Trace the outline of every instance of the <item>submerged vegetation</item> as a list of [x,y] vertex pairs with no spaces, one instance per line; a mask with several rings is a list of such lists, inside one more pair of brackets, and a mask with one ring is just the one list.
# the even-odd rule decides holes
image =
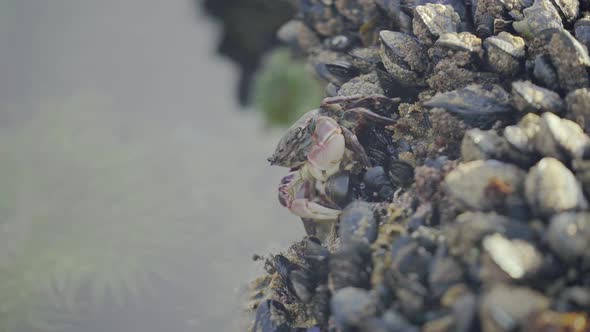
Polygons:
[[[99,312],[106,305],[126,305],[135,303],[149,294],[153,280],[172,280],[171,269],[182,270],[181,257],[186,257],[188,245],[196,231],[191,209],[192,191],[189,169],[198,161],[178,155],[156,131],[131,134],[119,115],[112,112],[107,98],[90,93],[44,108],[28,120],[3,132],[0,142],[0,152],[3,158],[0,210],[0,242],[4,245],[0,255],[0,332],[63,330],[65,324],[83,324],[84,319]],[[170,164],[187,170],[180,176],[166,177]]]
[[263,112],[269,125],[285,126],[291,124],[304,113],[318,104],[323,97],[321,84],[305,66],[303,61],[294,59],[289,50],[285,49],[278,49],[270,53],[255,79],[253,104]]

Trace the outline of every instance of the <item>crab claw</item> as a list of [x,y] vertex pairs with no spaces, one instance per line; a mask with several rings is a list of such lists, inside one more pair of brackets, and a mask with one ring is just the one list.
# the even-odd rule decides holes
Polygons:
[[311,187],[311,183],[305,181],[301,174],[301,171],[293,171],[283,178],[279,187],[279,200],[281,204],[289,209],[294,214],[302,218],[307,218],[317,220],[333,220],[337,219],[341,212],[340,210],[328,208],[309,199],[312,188]]
[[334,119],[324,116],[320,116],[317,120],[313,137],[314,143],[311,147],[307,157],[309,162],[308,170],[314,178],[324,181],[330,176],[336,173],[339,169],[340,163],[345,151],[345,140],[340,126]]
[[321,205],[317,203],[304,198],[296,199],[291,202],[290,211],[296,215],[302,218],[307,218],[317,220],[336,220],[342,212],[341,210],[332,209]]
[[299,192],[303,190],[303,179],[299,171],[291,171],[287,176],[283,177],[279,186],[279,193],[278,197],[280,204],[290,209],[292,202],[296,197]]

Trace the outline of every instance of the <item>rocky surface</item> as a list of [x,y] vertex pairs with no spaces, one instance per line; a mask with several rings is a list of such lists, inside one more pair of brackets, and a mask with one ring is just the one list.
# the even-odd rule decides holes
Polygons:
[[[319,113],[333,117],[344,128],[354,130],[363,150],[349,143],[340,165],[349,180],[350,201],[327,235],[308,227],[308,235],[282,254],[265,257],[267,274],[254,281],[250,307],[255,314],[253,331],[588,331],[590,327],[590,269],[586,252],[590,238],[588,230],[588,162],[590,155],[586,116],[589,60],[585,24],[587,3],[574,0],[554,2],[547,0],[512,2],[489,0],[418,1],[406,3],[384,0],[299,1],[299,16],[280,35],[295,49],[304,52],[327,83],[326,96],[351,97],[353,106],[340,104],[341,113],[357,106],[394,120],[395,124],[369,123],[359,128],[359,118],[342,120],[334,110],[333,99],[321,106]],[[303,197],[330,207],[335,198],[320,191],[331,179],[307,178],[314,188],[301,193]],[[315,155],[294,166],[297,173],[304,164],[314,168]],[[363,149],[370,162],[364,165]],[[273,307],[259,305],[272,300]],[[354,91],[367,97],[349,95]]]

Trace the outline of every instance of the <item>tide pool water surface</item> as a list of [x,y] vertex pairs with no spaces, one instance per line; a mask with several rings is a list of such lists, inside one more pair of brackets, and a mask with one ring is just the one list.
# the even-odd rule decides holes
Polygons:
[[218,33],[216,25],[199,12],[192,1],[128,0],[58,0],[52,1],[10,0],[0,2],[0,73],[0,152],[3,166],[0,211],[0,331],[226,331],[243,329],[240,290],[262,267],[251,260],[252,254],[282,249],[304,232],[298,221],[276,203],[276,186],[283,172],[266,164],[278,137],[266,130],[255,112],[239,112],[233,89],[238,76],[231,64],[213,54]]

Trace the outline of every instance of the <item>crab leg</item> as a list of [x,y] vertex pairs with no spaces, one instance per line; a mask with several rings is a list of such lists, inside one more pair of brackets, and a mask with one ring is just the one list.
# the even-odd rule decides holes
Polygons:
[[315,220],[336,220],[342,212],[341,210],[332,209],[321,205],[308,199],[304,198],[299,198],[301,199],[296,199],[291,202],[291,206],[289,208],[293,213],[302,218],[307,218]]
[[368,96],[360,94],[349,96],[339,96],[324,98],[320,107],[325,112],[334,113],[340,112],[344,110],[356,108],[383,109],[388,109],[390,110],[398,106],[401,101],[401,98],[392,98],[379,94],[373,94]]
[[305,218],[301,218],[304,228],[308,236],[316,236],[317,234],[317,223],[312,219]]
[[359,107],[348,110],[343,113],[342,117],[346,124],[350,124],[352,128],[353,127],[362,126],[366,123],[370,121],[384,126],[396,124],[396,120],[386,117],[382,116],[365,108]]
[[365,150],[358,140],[357,136],[350,130],[342,126],[342,132],[348,147],[352,150],[359,159],[363,166],[367,167],[371,167],[370,162],[368,156],[365,151]]
[[313,190],[311,183],[307,181],[302,174],[306,174],[304,170],[297,170],[290,173],[282,179],[279,189],[279,200],[281,204],[289,209],[294,214],[302,218],[307,218],[317,220],[336,220],[342,211],[330,208],[314,202],[309,199],[311,191]]
[[391,109],[398,106],[402,100],[399,98],[393,98],[387,97],[383,95],[377,94],[372,94],[372,95],[361,98],[356,101],[352,103],[350,108],[355,108],[359,107],[371,109]]
[[307,157],[309,162],[307,169],[310,173],[312,177],[321,181],[325,181],[328,177],[337,172],[340,166],[340,162],[345,152],[345,140],[340,125],[334,120],[325,116],[319,116],[316,122],[315,130],[313,136],[314,143],[310,149]]

